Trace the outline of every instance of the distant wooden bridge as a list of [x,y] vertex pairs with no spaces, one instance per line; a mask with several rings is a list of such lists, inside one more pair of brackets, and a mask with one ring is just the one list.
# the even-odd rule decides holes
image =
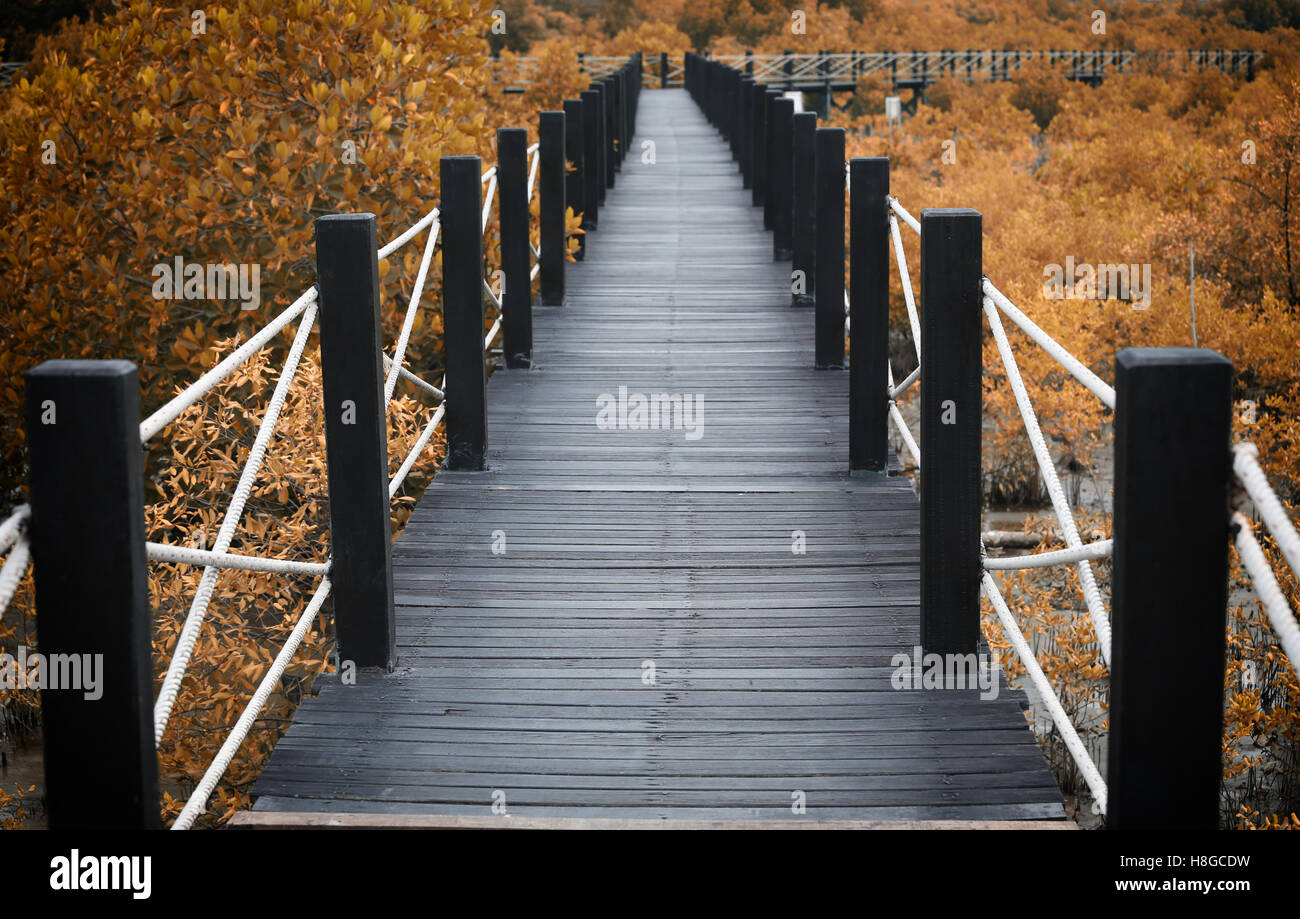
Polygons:
[[[444,157],[439,206],[381,247],[373,215],[337,215],[317,220],[318,282],[232,354],[141,423],[134,367],[122,361],[49,361],[28,374],[31,503],[0,524],[0,610],[33,556],[42,651],[105,654],[104,696],[43,692],[49,813],[52,826],[159,826],[157,752],[221,568],[316,576],[319,586],[175,825],[192,826],[328,598],[341,668],[320,678],[266,764],[240,826],[1069,826],[1060,792],[1024,717],[1025,695],[1005,685],[981,633],[983,595],[1109,827],[1213,828],[1218,821],[1228,539],[1230,534],[1290,660],[1300,660],[1300,632],[1242,512],[1256,514],[1299,570],[1300,540],[1246,443],[1230,447],[1232,364],[1205,349],[1128,349],[1116,357],[1114,387],[1048,336],[982,275],[982,218],[967,208],[908,211],[890,194],[887,159],[845,157],[845,134],[738,69],[691,55],[684,63],[687,89],[642,94],[644,66],[636,55],[557,112],[541,112],[537,144],[520,128],[500,129],[497,164],[484,171],[478,157]],[[293,321],[298,332],[214,545],[203,550],[145,542],[140,448]],[[319,318],[332,556],[313,563],[239,555],[229,549],[288,386]],[[995,576],[1002,570],[1073,565],[1111,687],[1105,776],[1062,709]],[[1114,537],[1083,543],[1015,360],[1004,318],[1115,414]],[[984,321],[1015,393],[1065,547],[1031,556],[990,558],[980,541]],[[379,324],[378,264],[424,233],[423,279],[440,244],[446,379],[435,385],[404,365],[421,279],[390,352]],[[146,560],[202,565],[205,573],[155,700]],[[401,382],[437,403],[397,473],[389,476],[386,405]],[[390,540],[390,501],[443,424],[447,459],[395,543]],[[918,364],[896,380],[888,352],[892,248]],[[566,265],[565,208],[583,213],[581,261]],[[499,232],[504,289],[486,280],[483,236]],[[900,233],[920,234],[920,298],[915,298]],[[891,423],[919,476],[919,501],[888,442]],[[1113,559],[1108,611],[1090,565]],[[918,390],[919,438],[898,405]],[[53,401],[59,424],[40,421]]]

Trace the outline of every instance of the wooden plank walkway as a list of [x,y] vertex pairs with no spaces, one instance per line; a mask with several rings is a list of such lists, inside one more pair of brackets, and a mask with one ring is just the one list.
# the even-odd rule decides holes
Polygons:
[[[257,811],[469,816],[490,814],[496,791],[520,818],[939,820],[1014,820],[1063,818],[1061,796],[1020,712],[1023,698],[1004,687],[996,701],[979,701],[978,691],[895,691],[890,660],[918,641],[919,507],[905,478],[847,474],[847,377],[842,371],[813,371],[813,316],[790,308],[788,263],[773,263],[771,241],[725,147],[682,90],[643,93],[638,136],[580,264],[570,266],[567,305],[535,310],[535,370],[498,371],[490,380],[489,470],[439,473],[394,546],[400,668],[391,675],[363,674],[353,687],[322,679],[318,696],[305,701],[257,784]],[[597,423],[598,398],[669,392],[704,400],[699,438],[687,430],[602,430]],[[654,140],[656,163],[640,163],[641,139]],[[806,795],[807,816],[791,812],[796,792]],[[798,530],[807,543],[803,555],[792,551]]]

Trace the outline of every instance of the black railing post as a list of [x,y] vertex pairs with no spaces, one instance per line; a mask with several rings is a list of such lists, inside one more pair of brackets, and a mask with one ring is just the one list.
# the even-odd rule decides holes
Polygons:
[[315,221],[321,358],[331,533],[331,578],[338,661],[351,661],[356,666],[391,670],[396,660],[395,626],[391,558],[390,501],[388,493],[387,422],[383,390],[383,343],[380,315],[376,217],[371,213],[322,216]]
[[669,56],[667,52],[661,52],[660,58],[661,70],[660,88],[668,88],[669,60]]
[[792,259],[792,243],[793,175],[792,155],[794,104],[791,98],[781,97],[776,100],[773,110],[774,119],[773,134],[773,180],[772,184],[773,200],[773,259],[779,261]]
[[583,123],[584,190],[583,194],[584,212],[583,229],[590,231],[597,230],[599,225],[599,206],[604,196],[603,165],[603,152],[600,129],[602,113],[599,91],[593,88],[581,92],[584,116]]
[[160,801],[153,721],[152,617],[147,585],[143,471],[137,368],[122,360],[54,360],[43,363],[26,373],[26,437],[30,453],[30,536],[41,654],[76,663],[59,671],[72,685],[53,685],[54,667],[48,667],[41,690],[46,806],[51,830],[154,829],[160,827]]
[[[565,158],[574,165],[574,171],[568,172],[566,164],[565,193],[565,207],[573,209],[575,216],[585,214],[585,159],[584,116],[583,103],[577,99],[565,99],[563,105],[565,117]],[[585,234],[577,234],[578,246],[574,256],[577,261],[583,260],[585,253]]]
[[483,470],[487,445],[485,335],[483,292],[483,250],[480,232],[481,208],[481,162],[478,156],[443,156],[440,162],[444,316],[444,348],[446,371],[446,406],[447,468],[455,470]]
[[767,103],[767,87],[763,84],[759,83],[754,86],[752,93],[751,123],[752,127],[752,190],[751,201],[754,206],[761,207],[765,204],[767,179],[767,123],[766,119]]
[[1233,366],[1225,357],[1204,348],[1131,348],[1117,354],[1114,450],[1114,545],[1112,583],[1112,651],[1110,673],[1107,828],[1118,829],[1213,830],[1218,826],[1227,606],[1228,542],[1227,497],[1229,490]]
[[538,180],[540,200],[540,301],[542,305],[558,306],[563,304],[565,292],[565,262],[566,234],[565,219],[566,119],[563,111],[545,111],[540,114],[539,128],[540,160]]
[[609,148],[607,136],[607,86],[602,82],[593,82],[590,89],[597,94],[594,120],[599,150],[597,158],[598,166],[597,174],[598,194],[598,205],[603,205],[606,200],[607,188],[612,187],[613,181],[609,178],[612,168],[609,162]]
[[889,254],[890,238],[888,218],[889,166],[888,157],[853,158],[850,163],[850,355],[849,436],[850,469],[879,472],[887,470],[888,405],[888,345],[890,262]]
[[743,189],[751,189],[753,185],[753,128],[752,124],[754,83],[752,77],[741,77],[737,102],[738,112],[738,147],[741,176]]
[[500,128],[497,133],[499,218],[501,241],[501,256],[504,281],[502,295],[503,351],[507,369],[531,367],[532,327],[531,258],[529,248],[529,212],[527,196],[528,153],[527,132],[522,128]]
[[845,182],[845,131],[841,128],[821,127],[815,131],[816,184],[815,245],[815,364],[818,369],[842,368],[844,364]]
[[774,186],[780,171],[776,159],[777,137],[776,112],[777,100],[781,98],[781,93],[774,89],[768,88],[764,102],[765,110],[765,185],[763,205],[764,213],[764,230],[773,230],[777,195]]
[[602,81],[605,108],[604,129],[606,149],[605,158],[605,179],[607,188],[615,188],[615,175],[618,168],[618,153],[615,80],[611,77]]
[[921,644],[927,653],[975,653],[979,636],[982,378],[982,216],[968,208],[924,209],[921,219],[921,343],[922,347],[921,438]]
[[809,308],[814,306],[815,277],[816,173],[815,139],[818,121],[816,112],[801,112],[793,115],[792,150],[793,193],[792,214],[792,306]]

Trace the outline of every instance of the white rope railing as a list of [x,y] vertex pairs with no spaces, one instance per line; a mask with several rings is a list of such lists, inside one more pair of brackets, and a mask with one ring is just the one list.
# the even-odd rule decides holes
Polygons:
[[[1078,551],[1082,544],[1073,516],[1060,484],[1055,465],[1045,441],[995,306],[990,298],[984,297],[983,306],[997,345],[1008,381],[1011,386],[1034,454],[1050,498],[1057,521],[1069,549]],[[1089,561],[1085,557],[1077,560],[1077,571],[1103,660],[1109,666],[1111,658],[1111,629]]]
[[919,364],[921,360],[921,333],[920,322],[906,257],[904,251],[897,220],[892,213],[889,217],[889,225],[895,251],[896,261],[912,334],[915,353]]
[[1300,578],[1300,538],[1287,512],[1269,483],[1265,474],[1258,462],[1258,448],[1252,442],[1241,442],[1233,446],[1232,455],[1234,473],[1245,489],[1293,572]]
[[896,197],[890,196],[887,199],[891,211],[900,218],[915,232],[920,236],[921,230],[920,222],[903,207]]
[[381,261],[402,247],[433,222],[439,219],[440,209],[436,207],[396,238],[378,250],[377,256]]
[[1056,693],[1011,613],[992,575],[985,571],[982,577],[983,584],[1004,633],[1021,660],[1031,681],[1059,732],[1070,754],[1075,761],[1097,804],[1099,811],[1104,814],[1107,807],[1107,786],[1064,709]]
[[[212,550],[217,553],[225,553],[234,537],[246,503],[256,479],[287,395],[315,321],[317,309],[314,301],[306,309],[254,442],[251,448]],[[161,742],[216,585],[219,568],[206,566],[169,664],[154,710],[155,744]]]
[[229,735],[193,792],[172,827],[173,830],[188,830],[206,808],[209,797],[245,739],[311,626],[333,585],[328,577],[323,577],[306,608]]
[[190,565],[202,565],[207,567],[269,573],[318,576],[329,572],[329,563],[314,563],[240,555],[157,543],[146,542],[147,556],[149,560]]
[[[399,367],[399,376],[437,399],[442,399],[446,397],[442,390],[434,386],[404,367]],[[386,374],[394,365],[394,361],[386,354],[382,355]]]
[[4,563],[0,568],[0,615],[3,615],[28,569],[30,562],[30,542],[26,534],[26,527],[30,517],[30,509],[28,505],[19,505],[0,526],[0,552],[9,551]]
[[982,558],[982,564],[985,570],[1015,570],[1041,568],[1074,563],[1084,560],[1097,559],[1110,557],[1113,552],[1113,540],[1108,538],[1078,547],[1020,556],[1000,558]]
[[1034,323],[1002,294],[988,279],[983,278],[982,291],[1010,318],[1065,369],[1102,401],[1110,409],[1115,410],[1115,390],[1103,381]]
[[214,367],[142,422],[140,426],[141,441],[146,442],[174,420],[188,408],[210,391],[309,307],[317,303],[318,289],[314,287],[304,293],[280,314]]
[[429,441],[434,431],[444,416],[446,409],[445,401],[436,410],[396,473],[390,481],[388,491],[390,501],[395,497],[399,488],[413,466],[416,460]]
[[385,408],[390,404],[402,366],[430,265],[432,260],[440,228],[440,222],[433,222],[430,228],[426,243],[404,319],[395,347],[394,356],[390,362],[384,390],[384,402]]

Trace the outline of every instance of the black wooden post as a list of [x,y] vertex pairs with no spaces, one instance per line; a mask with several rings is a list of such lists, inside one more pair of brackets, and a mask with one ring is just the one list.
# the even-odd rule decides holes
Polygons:
[[392,571],[386,410],[384,404],[382,355],[384,344],[380,322],[376,217],[370,213],[322,216],[315,221],[321,353],[332,554],[331,578],[338,660],[391,671],[396,659]]
[[765,182],[766,186],[764,194],[764,229],[773,230],[777,194],[774,188],[779,172],[779,165],[776,161],[777,134],[776,113],[776,104],[781,95],[779,91],[769,88],[766,92],[764,101],[765,113]]
[[841,128],[821,127],[815,131],[816,185],[815,220],[815,362],[818,369],[842,368],[844,364],[845,182],[845,131]]
[[780,97],[774,103],[773,150],[773,260],[788,260],[792,258],[792,213],[794,197],[792,155],[794,104],[791,98]]
[[849,406],[850,428],[850,469],[883,472],[887,469],[889,286],[890,274],[888,214],[889,162],[887,157],[855,158],[850,161],[850,391]]
[[584,167],[583,190],[584,218],[583,227],[589,231],[598,229],[599,217],[599,206],[604,194],[603,169],[603,150],[600,138],[600,125],[602,114],[599,92],[593,88],[581,93],[583,105],[583,149]]
[[539,134],[540,148],[539,184],[541,237],[540,242],[540,298],[543,305],[563,305],[565,291],[565,193],[566,135],[565,114],[561,111],[547,111],[540,114]]
[[661,52],[660,60],[661,70],[661,88],[668,88],[669,61],[669,57],[667,52]]
[[975,653],[979,634],[982,372],[982,216],[968,208],[923,209],[921,241],[921,334],[922,338],[921,439],[921,643],[926,653]]
[[818,116],[813,112],[801,112],[793,115],[792,144],[792,306],[813,308],[815,284],[816,171],[815,140]]
[[751,189],[753,184],[753,128],[752,124],[753,110],[752,98],[754,90],[753,78],[746,76],[741,78],[737,103],[738,111],[738,147],[740,168],[742,177],[742,185],[744,189]]
[[526,368],[531,366],[532,328],[531,258],[529,248],[529,211],[527,197],[528,158],[527,153],[527,131],[522,128],[500,128],[497,137],[498,159],[498,193],[502,268],[504,275],[504,288],[502,293],[503,351],[507,368]]
[[607,86],[602,82],[593,82],[590,91],[596,92],[596,101],[594,122],[599,150],[596,160],[598,167],[596,180],[598,187],[598,205],[604,205],[608,188],[612,186],[612,181],[608,177],[611,167],[608,161],[607,123],[606,116],[606,98]]
[[[577,99],[565,99],[563,105],[565,120],[565,158],[575,167],[573,172],[568,172],[566,165],[565,198],[566,209],[571,207],[576,215],[584,215],[583,225],[585,229],[585,148],[583,103]],[[583,260],[585,253],[585,234],[577,235],[578,247],[574,256],[577,261]]]
[[486,397],[486,370],[484,350],[485,325],[482,284],[483,254],[480,231],[481,209],[481,162],[478,156],[443,156],[440,161],[444,315],[444,349],[446,369],[447,468],[459,470],[483,470],[487,443]]
[[605,107],[604,130],[606,152],[605,153],[605,172],[606,188],[613,188],[615,184],[615,177],[618,161],[618,155],[615,80],[611,77],[601,81]]
[[751,125],[752,129],[751,139],[752,147],[752,204],[758,208],[764,205],[766,196],[767,174],[767,154],[766,150],[767,128],[766,112],[767,108],[767,86],[758,82],[752,91]]
[[1207,348],[1130,348],[1117,354],[1114,450],[1114,546],[1112,584],[1112,639],[1107,828],[1117,829],[1214,830],[1218,825],[1227,605],[1227,496],[1229,488],[1233,364]]
[[156,829],[160,826],[160,801],[152,715],[153,683],[150,604],[147,590],[142,457],[137,370],[128,361],[56,360],[41,364],[26,374],[27,440],[30,452],[30,534],[40,646],[43,655],[67,655],[81,665],[63,670],[72,685],[51,685],[52,667],[41,690],[46,799],[51,830]]

